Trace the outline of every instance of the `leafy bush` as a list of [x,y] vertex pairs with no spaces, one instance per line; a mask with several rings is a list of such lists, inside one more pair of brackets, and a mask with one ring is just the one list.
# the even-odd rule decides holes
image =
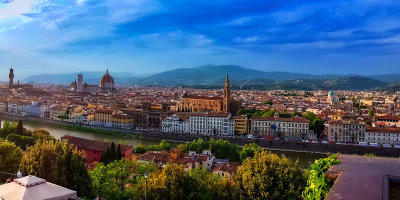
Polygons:
[[377,155],[372,153],[367,153],[362,156],[366,157],[377,157]]
[[284,156],[280,156],[263,150],[259,152],[256,152],[253,158],[247,158],[233,176],[233,187],[238,199],[275,199],[296,200],[300,198],[307,179],[302,168],[298,165],[298,161],[294,162]]
[[9,134],[6,138],[8,141],[12,142],[22,149],[25,150],[27,147],[32,146],[34,145],[36,141],[35,140],[33,137],[25,136],[21,136],[17,134],[11,133],[13,134]]
[[201,139],[195,140],[191,143],[182,144],[177,147],[181,149],[185,152],[191,151],[195,151],[198,153],[202,153],[203,150],[211,150],[212,154],[214,154],[215,157],[224,159],[228,159],[231,161],[240,161],[239,149],[237,144],[233,144],[226,140],[221,139],[217,140],[212,139],[208,140],[207,141],[200,138]]
[[325,173],[329,168],[330,167],[336,164],[340,163],[341,162],[337,159],[338,155],[337,153],[326,158],[322,158],[318,160],[315,161],[311,166],[311,170],[308,177],[307,186],[303,192],[303,196],[305,200],[324,200],[333,184],[333,180],[329,179],[325,177]]

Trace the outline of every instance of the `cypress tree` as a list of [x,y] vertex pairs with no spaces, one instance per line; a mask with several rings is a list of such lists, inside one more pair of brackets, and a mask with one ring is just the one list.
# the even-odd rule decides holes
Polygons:
[[110,162],[111,162],[117,159],[117,154],[114,142],[112,142],[110,149]]
[[121,151],[120,144],[118,144],[117,153],[117,158],[118,160],[122,159],[123,156],[122,155]]
[[16,134],[21,135],[21,136],[24,135],[24,130],[22,120],[19,120],[18,123],[16,131]]

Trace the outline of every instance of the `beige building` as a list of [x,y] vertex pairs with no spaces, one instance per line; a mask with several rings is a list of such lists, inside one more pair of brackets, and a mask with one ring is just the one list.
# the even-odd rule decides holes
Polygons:
[[330,121],[325,124],[327,132],[328,140],[331,142],[349,142],[353,143],[364,142],[366,125],[364,123],[353,121],[331,120],[333,121]]
[[400,127],[400,117],[394,116],[376,116],[372,125],[374,127]]
[[309,129],[309,120],[302,118],[298,117],[290,118],[268,117],[256,117],[252,118],[251,129],[251,134],[259,136],[271,136],[281,138],[293,138],[304,139],[308,137]]

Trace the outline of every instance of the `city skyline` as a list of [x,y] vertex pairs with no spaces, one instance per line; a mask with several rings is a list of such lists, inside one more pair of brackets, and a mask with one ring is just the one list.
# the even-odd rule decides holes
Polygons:
[[[163,2],[151,0],[125,1],[99,1],[85,0],[52,2],[43,0],[14,1],[4,0],[0,2],[0,66],[5,69],[13,66],[18,69],[21,77],[45,73],[70,73],[82,71],[102,71],[107,67],[116,72],[130,72],[136,74],[156,73],[182,67],[188,68],[209,64],[233,64],[264,71],[282,71],[321,74],[333,73],[340,74],[380,74],[397,72],[399,68],[396,64],[399,59],[398,52],[399,14],[400,3],[393,1],[295,1],[280,2],[270,1],[231,1],[207,2],[185,1]],[[7,79],[2,75],[0,79]]]

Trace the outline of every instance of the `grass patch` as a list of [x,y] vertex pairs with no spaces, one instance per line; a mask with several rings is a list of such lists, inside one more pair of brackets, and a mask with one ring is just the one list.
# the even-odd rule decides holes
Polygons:
[[138,138],[141,136],[137,135],[136,135],[124,132],[111,130],[105,130],[96,128],[80,126],[65,124],[57,124],[57,127],[69,130],[71,130],[83,132],[89,132],[99,134],[109,135],[113,135],[124,136],[124,137],[128,136]]

